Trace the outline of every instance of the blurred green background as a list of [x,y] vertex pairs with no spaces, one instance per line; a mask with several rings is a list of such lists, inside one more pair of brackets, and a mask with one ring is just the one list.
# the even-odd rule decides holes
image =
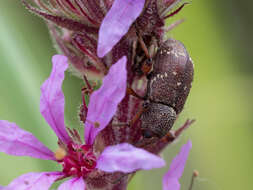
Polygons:
[[[181,145],[186,143],[187,139],[192,139],[193,145],[182,180],[182,190],[187,190],[193,170],[197,169],[201,174],[195,184],[194,190],[236,190],[240,189],[249,190],[253,188],[253,148],[253,119],[252,115],[253,109],[252,97],[253,93],[253,67],[252,63],[253,53],[253,15],[250,9],[253,5],[252,1],[248,0],[241,2],[234,0],[227,0],[199,1],[195,0],[169,22],[182,18],[186,18],[185,22],[172,31],[169,35],[183,42],[187,48],[195,64],[195,76],[192,91],[182,114],[175,127],[182,125],[186,118],[196,118],[196,122],[177,143],[168,147],[163,155],[168,162],[167,167],[162,169],[138,173],[131,183],[129,189],[134,190],[145,189],[150,190],[162,188],[161,178],[167,170],[171,160],[179,150]],[[40,92],[39,88],[42,83],[49,75],[51,67],[50,61],[52,55],[56,53],[53,47],[46,27],[42,20],[27,11],[18,0],[0,0],[0,119],[16,122],[19,126],[34,133],[41,141],[52,149],[56,150],[56,137],[39,113],[39,100]],[[57,169],[54,163],[23,157],[14,157],[0,153],[0,185],[6,185],[14,178],[24,173],[35,171],[48,171]],[[77,112],[80,101],[80,87],[83,82],[68,73],[63,86],[66,99],[66,104],[65,108],[67,125],[80,128],[77,117]]]

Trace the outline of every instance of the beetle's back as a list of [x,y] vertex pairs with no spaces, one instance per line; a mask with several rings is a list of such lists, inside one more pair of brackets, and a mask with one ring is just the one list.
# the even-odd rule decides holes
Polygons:
[[163,43],[158,50],[153,67],[153,70],[149,77],[148,88],[147,95],[151,101],[164,104],[172,107],[176,110],[177,114],[181,112],[185,103],[185,102],[190,90],[193,77],[193,65],[191,60],[183,44],[175,39],[169,39]]

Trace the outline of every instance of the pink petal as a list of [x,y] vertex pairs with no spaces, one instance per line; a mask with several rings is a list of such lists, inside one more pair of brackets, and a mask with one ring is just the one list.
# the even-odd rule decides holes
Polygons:
[[41,87],[41,91],[40,108],[41,113],[45,119],[54,131],[59,138],[60,139],[67,144],[70,140],[70,136],[69,138],[64,122],[64,95],[61,89],[63,80],[64,80],[64,72],[67,68],[68,66],[67,61],[67,57],[60,55],[55,55],[52,59],[53,66],[51,74],[49,78],[45,81]]
[[163,190],[171,190],[171,189],[175,190],[179,190],[180,188],[179,178],[182,176],[184,169],[184,167],[186,163],[190,149],[192,148],[192,144],[191,141],[188,141],[188,143],[182,146],[180,153],[174,158],[170,166],[170,168],[168,172],[164,175],[163,180]]
[[144,6],[145,0],[115,0],[111,8],[105,17],[100,27],[99,31],[99,35],[97,53],[99,57],[101,57],[105,56],[122,37],[127,33],[129,29],[132,24],[140,14],[141,13]]
[[63,176],[64,175],[60,172],[44,172],[40,173],[28,173],[21,176],[20,176],[12,181],[9,185],[4,188],[4,190],[48,190],[53,183],[59,178]]
[[100,156],[97,161],[97,168],[103,171],[108,172],[113,172],[120,171],[125,173],[129,173],[138,170],[149,170],[155,168],[160,168],[164,166],[165,166],[165,162],[162,158],[140,148],[137,148],[127,143],[123,143],[114,146],[110,146],[105,149]]
[[[85,124],[85,139],[87,144],[93,144],[95,138],[98,133],[105,128],[112,118],[116,111],[117,107],[120,102],[124,97],[126,92],[126,82],[127,78],[126,63],[126,57],[124,56],[116,63],[111,67],[108,74],[104,77],[102,86],[96,91],[91,94],[90,98],[90,102],[88,106],[88,110],[87,117]],[[95,128],[94,123],[99,122],[99,127]]]
[[59,186],[58,190],[85,190],[85,185],[84,181],[82,177],[78,178],[73,178],[69,180],[66,181]]
[[55,160],[54,155],[49,149],[45,146],[35,137],[30,133],[20,128],[14,123],[8,122],[9,121],[0,120],[0,151],[5,153],[8,154],[18,156],[28,156],[41,159],[48,160]]

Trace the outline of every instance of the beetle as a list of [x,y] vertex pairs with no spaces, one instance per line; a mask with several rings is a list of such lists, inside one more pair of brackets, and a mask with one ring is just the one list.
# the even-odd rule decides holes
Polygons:
[[147,91],[144,99],[143,107],[143,111],[140,117],[141,123],[141,128],[144,138],[150,138],[155,136],[161,138],[169,132],[173,125],[176,119],[177,115],[181,112],[183,108],[191,88],[191,86],[193,79],[194,70],[192,61],[186,49],[183,44],[179,41],[171,38],[161,43],[153,60],[152,70],[147,76],[148,81],[147,84]]

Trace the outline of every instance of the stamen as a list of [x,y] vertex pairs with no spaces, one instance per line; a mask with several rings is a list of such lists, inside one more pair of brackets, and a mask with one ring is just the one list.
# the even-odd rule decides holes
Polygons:
[[54,155],[56,159],[56,160],[60,161],[58,160],[64,160],[62,159],[66,156],[67,152],[65,151],[66,150],[60,147],[55,151]]
[[100,125],[100,123],[96,121],[94,122],[87,119],[86,120],[87,122],[93,125],[94,125],[95,128],[98,128]]
[[199,172],[196,170],[194,170],[193,173],[191,180],[191,183],[189,187],[189,190],[192,190],[193,188],[194,183],[195,179],[199,176]]
[[101,125],[100,124],[99,122],[94,122],[94,127],[97,128]]
[[73,143],[72,143],[68,145],[68,150],[67,154],[62,160],[63,172],[64,172],[66,176],[79,176],[79,177],[87,175],[90,172],[96,167],[96,158],[92,151],[91,146],[87,145],[81,145]]

